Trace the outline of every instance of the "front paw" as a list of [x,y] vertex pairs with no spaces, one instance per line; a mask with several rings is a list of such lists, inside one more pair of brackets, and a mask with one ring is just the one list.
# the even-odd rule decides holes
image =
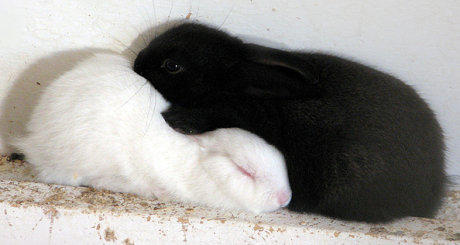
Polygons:
[[173,107],[166,111],[161,114],[170,127],[181,133],[186,134],[199,134],[205,132],[207,128],[205,120],[198,117],[192,112],[182,108],[178,107]]

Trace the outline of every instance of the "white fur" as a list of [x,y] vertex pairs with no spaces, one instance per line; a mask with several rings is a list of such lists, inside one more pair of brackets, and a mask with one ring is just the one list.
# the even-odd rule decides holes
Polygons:
[[[76,186],[85,185],[116,191],[139,194],[146,197],[189,202],[223,208],[248,210],[256,213],[275,210],[281,206],[278,202],[277,193],[282,192],[290,194],[289,186],[283,157],[277,150],[258,137],[240,129],[222,129],[199,136],[186,136],[178,133],[169,127],[163,119],[160,113],[169,106],[160,94],[143,78],[133,72],[128,61],[118,55],[104,54],[97,54],[83,61],[52,83],[45,89],[33,111],[26,135],[15,140],[13,145],[26,155],[27,160],[33,165],[42,181]],[[239,171],[237,165],[255,172],[254,180]]]

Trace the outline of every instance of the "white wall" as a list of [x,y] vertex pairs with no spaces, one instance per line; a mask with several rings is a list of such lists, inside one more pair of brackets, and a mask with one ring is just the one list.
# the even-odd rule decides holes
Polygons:
[[[248,39],[288,48],[321,50],[342,55],[364,62],[395,75],[415,86],[423,97],[427,99],[438,115],[444,128],[448,144],[448,173],[460,175],[460,108],[460,59],[460,2],[456,0],[418,0],[410,1],[388,0],[384,1],[334,0],[325,1],[303,0],[280,1],[276,0],[248,0],[230,1],[207,0],[193,1],[145,0],[129,1],[119,0],[103,1],[81,0],[77,1],[65,0],[20,0],[14,1],[0,0],[0,98],[8,97],[9,89],[24,69],[39,58],[57,51],[87,47],[98,47],[122,50],[134,40],[139,33],[151,26],[172,19],[182,19],[192,12],[191,19],[220,26],[224,29]],[[9,130],[14,134],[15,121],[11,123]],[[0,150],[5,150],[5,146],[0,142]]]

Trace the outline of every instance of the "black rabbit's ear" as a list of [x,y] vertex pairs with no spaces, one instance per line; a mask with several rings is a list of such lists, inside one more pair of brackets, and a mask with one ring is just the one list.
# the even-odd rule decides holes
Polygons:
[[319,77],[313,65],[305,58],[295,53],[269,48],[253,44],[247,44],[249,52],[249,59],[256,67],[253,72],[258,74],[252,75],[258,77],[251,80],[245,90],[246,94],[257,97],[274,98],[309,97],[318,95],[319,91],[318,85],[319,81]]

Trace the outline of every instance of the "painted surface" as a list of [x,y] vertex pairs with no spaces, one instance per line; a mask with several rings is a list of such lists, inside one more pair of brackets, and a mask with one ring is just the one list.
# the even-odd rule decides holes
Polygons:
[[134,195],[116,193],[81,187],[69,187],[21,181],[16,180],[34,181],[26,163],[20,161],[8,162],[4,156],[0,161],[0,216],[1,244],[179,244],[364,244],[460,244],[460,185],[452,186],[443,208],[435,219],[407,218],[388,224],[367,224],[341,221],[314,215],[301,215],[282,210],[255,216],[247,213],[222,211],[181,204],[160,202],[141,198]]
[[[4,108],[2,103],[7,97],[16,96],[9,91],[16,80],[37,60],[59,51],[84,48],[107,48],[128,53],[137,52],[144,44],[142,39],[150,40],[155,34],[154,30],[138,38],[138,34],[155,25],[178,19],[187,19],[216,25],[247,40],[278,47],[297,49],[320,50],[345,56],[366,63],[395,75],[415,86],[423,97],[427,99],[438,115],[444,128],[449,148],[449,173],[460,175],[460,106],[460,4],[455,0],[432,1],[426,0],[411,1],[305,0],[280,1],[272,0],[187,0],[79,1],[61,0],[17,1],[0,0],[0,113],[14,108]],[[301,243],[386,244],[404,243],[427,244],[439,243],[446,244],[460,243],[460,191],[450,192],[437,219],[424,219],[410,218],[387,225],[369,225],[339,221],[312,215],[297,215],[283,211],[257,216],[240,213],[223,212],[177,204],[166,204],[127,195],[76,188],[0,179],[0,216],[1,243],[47,244],[51,243],[90,244],[171,244],[182,243],[199,244],[225,241],[236,244],[297,244]],[[13,118],[0,129],[0,152],[8,151],[3,136],[16,134],[15,124],[26,116],[16,112],[17,118]],[[0,165],[0,170],[12,176],[11,168],[16,169],[13,179],[33,180],[29,174],[22,175],[25,166],[18,165]],[[127,46],[136,47],[132,51],[126,50]],[[41,86],[35,82],[29,86]]]
[[[10,96],[9,89],[24,69],[41,57],[50,55],[58,51],[88,47],[109,48],[122,51],[144,30],[169,20],[186,19],[213,24],[249,40],[273,46],[297,49],[320,50],[345,56],[368,64],[395,75],[415,86],[423,97],[427,99],[440,118],[448,143],[448,173],[460,175],[460,138],[460,28],[460,3],[456,0],[432,1],[428,0],[408,1],[361,1],[355,0],[343,1],[337,0],[327,1],[305,0],[282,1],[268,0],[227,0],[223,1],[207,0],[176,0],[94,1],[46,0],[36,1],[20,0],[14,1],[0,0],[0,84],[0,99]],[[2,130],[8,135],[16,134],[14,125],[21,117],[12,119]],[[135,45],[134,52],[146,45],[140,39],[150,40],[155,34],[154,30],[142,36]],[[4,154],[7,150],[3,137],[0,141],[0,149]],[[1,110],[14,110],[14,108],[2,108]]]

